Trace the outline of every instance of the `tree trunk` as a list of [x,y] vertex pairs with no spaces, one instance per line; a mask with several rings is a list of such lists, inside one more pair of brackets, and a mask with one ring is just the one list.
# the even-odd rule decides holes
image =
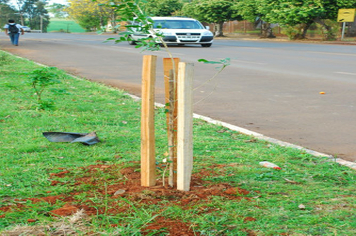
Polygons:
[[112,32],[115,34],[118,32],[116,25],[116,21],[114,20],[111,21]]
[[266,22],[263,22],[261,25],[261,38],[273,38],[277,37],[273,35],[273,30],[272,32],[271,24]]
[[219,23],[215,24],[215,37],[224,37],[223,32],[223,26],[224,22],[217,22]]
[[110,19],[112,28],[112,31],[115,35],[118,31],[117,26],[116,16],[115,11],[112,11],[110,15]]
[[312,25],[313,21],[308,21],[310,22],[306,23],[307,24],[303,27],[302,32],[301,38],[304,39],[306,38],[306,34],[311,25]]
[[305,24],[303,24],[303,26],[298,34],[297,34],[292,38],[295,40],[301,39],[305,39],[306,38],[306,34],[308,30],[313,22],[314,21],[311,21]]
[[324,21],[320,19],[316,19],[315,22],[319,24],[323,27],[325,31],[323,33],[323,39],[326,40],[334,40],[336,39],[336,35],[332,32],[332,28],[326,24],[325,23]]

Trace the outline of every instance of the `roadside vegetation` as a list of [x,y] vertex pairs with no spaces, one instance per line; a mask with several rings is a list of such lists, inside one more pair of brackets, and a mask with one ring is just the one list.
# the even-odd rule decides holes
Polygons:
[[[34,76],[47,71],[37,64],[0,51],[0,85],[1,89],[0,126],[1,131],[0,150],[0,235],[61,235],[68,234],[81,235],[168,235],[268,235],[354,235],[356,224],[355,170],[334,163],[331,159],[315,157],[300,150],[282,147],[199,120],[194,120],[194,166],[191,191],[181,192],[158,184],[155,188],[140,187],[140,102],[133,99],[123,91],[67,75],[64,71],[53,68],[48,69],[50,77],[56,79],[56,83],[47,84],[41,95],[42,99],[54,101],[50,106],[41,106],[31,84]],[[41,134],[48,131],[87,133],[96,132],[101,142],[88,146],[77,143],[51,143]],[[165,164],[163,160],[167,151],[166,118],[164,108],[156,108],[156,136],[158,176],[161,181]],[[282,170],[261,167],[260,161],[269,161],[278,165]]]
[[52,32],[74,33],[83,33],[87,31],[81,27],[78,23],[73,20],[71,20],[63,18],[51,18],[50,21],[47,31],[51,33]]
[[118,6],[128,4],[133,6],[140,5],[145,14],[152,16],[179,16],[192,17],[202,22],[209,24],[214,24],[213,31],[217,37],[224,36],[223,28],[224,22],[235,20],[241,21],[246,20],[255,24],[256,28],[260,29],[260,37],[265,38],[272,38],[276,37],[272,29],[277,24],[280,26],[290,39],[304,39],[311,28],[319,27],[321,31],[321,35],[324,40],[334,40],[338,38],[340,23],[337,22],[338,9],[356,9],[356,3],[353,1],[343,0],[335,2],[325,1],[319,1],[317,2],[309,0],[303,2],[288,0],[245,0],[237,1],[215,0],[153,0],[143,1],[137,0],[119,2],[102,0],[95,1],[87,0],[80,1],[69,0],[70,5],[64,9],[69,15],[87,29],[94,28],[98,30],[109,30],[106,23],[110,21],[111,29],[115,29],[119,28],[118,21],[123,21],[127,17],[119,13],[120,9]]
[[[317,1],[307,0],[303,1],[283,0],[243,0],[237,1],[215,0],[135,0],[128,1],[86,0],[68,0],[66,5],[35,0],[26,0],[14,2],[9,0],[3,0],[0,4],[0,15],[6,17],[0,17],[0,22],[3,26],[10,18],[35,30],[41,29],[45,32],[51,32],[53,25],[50,20],[50,15],[59,18],[65,18],[73,20],[87,32],[105,31],[116,31],[124,26],[117,22],[124,21],[125,16],[118,13],[117,5],[128,2],[133,6],[138,3],[148,16],[181,16],[192,17],[207,24],[214,25],[211,29],[217,37],[224,36],[224,23],[234,20],[241,21],[245,20],[254,25],[254,29],[247,29],[247,31],[259,29],[259,37],[266,38],[273,38],[277,36],[273,28],[277,23],[282,30],[291,40],[304,39],[308,36],[309,31],[318,28],[319,34],[323,40],[336,40],[340,35],[341,23],[337,19],[339,9],[356,9],[356,2],[348,0],[330,1]],[[74,32],[78,31],[68,29],[69,25],[62,26],[54,31]],[[354,37],[354,29],[348,28],[346,37]]]

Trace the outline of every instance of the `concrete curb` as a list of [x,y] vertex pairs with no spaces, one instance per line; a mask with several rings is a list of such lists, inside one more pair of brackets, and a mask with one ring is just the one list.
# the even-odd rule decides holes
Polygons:
[[257,36],[249,36],[251,37],[231,35],[227,34],[226,36],[222,37],[214,37],[214,40],[234,40],[238,41],[239,40],[250,41],[254,41],[275,42],[284,42],[295,43],[316,44],[324,44],[345,45],[351,45],[356,46],[356,41],[343,41],[339,40],[331,41],[326,41],[318,39],[310,39],[294,40],[290,40],[286,37],[279,37],[270,39],[266,38],[261,38]]
[[204,116],[196,114],[193,114],[194,118],[197,118],[205,121],[212,124],[220,125],[229,129],[235,131],[239,132],[243,134],[252,136],[256,138],[257,139],[266,141],[275,144],[286,147],[288,147],[296,149],[305,151],[307,153],[317,157],[326,157],[330,159],[330,161],[335,162],[341,165],[346,166],[355,170],[356,170],[356,163],[333,157],[332,155],[325,154],[296,145],[269,137],[263,135],[243,128],[220,121]]
[[[356,170],[356,163],[355,163],[338,158],[336,158],[331,155],[326,154],[312,150],[296,145],[269,137],[265,136],[262,134],[252,131],[224,122],[212,119],[212,118],[201,115],[194,113],[192,118],[195,118],[203,120],[209,123],[222,126],[227,128],[231,130],[239,132],[243,134],[252,136],[257,139],[266,141],[280,146],[292,148],[305,151],[307,153],[317,157],[328,157],[331,162],[335,162],[341,165],[346,166],[352,169]],[[125,94],[129,96],[136,101],[140,101],[141,99],[140,97],[127,93]],[[155,103],[155,106],[160,107],[164,107],[164,105],[160,103]]]

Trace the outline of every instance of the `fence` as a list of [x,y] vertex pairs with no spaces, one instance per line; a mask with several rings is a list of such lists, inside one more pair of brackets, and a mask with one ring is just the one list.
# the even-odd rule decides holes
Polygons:
[[[257,36],[261,34],[260,29],[258,26],[253,23],[246,21],[228,21],[223,24],[223,30],[224,34],[229,34],[229,35],[233,34],[250,35],[255,35]],[[349,37],[356,37],[356,19],[355,22],[349,23],[346,24],[346,36]],[[321,37],[321,33],[319,29],[318,31],[316,26],[310,28],[307,34],[308,39],[309,38],[316,38]],[[279,36],[286,36],[283,32],[282,28],[277,24],[273,24],[275,25],[272,25],[274,35]],[[211,31],[215,31],[216,24],[204,24],[210,27]],[[341,22],[340,24],[340,35],[341,33]]]

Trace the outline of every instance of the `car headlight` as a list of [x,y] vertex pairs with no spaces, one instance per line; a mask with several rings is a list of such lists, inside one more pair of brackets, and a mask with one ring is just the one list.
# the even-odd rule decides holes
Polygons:
[[213,36],[213,33],[210,31],[204,31],[202,34],[202,36]]

